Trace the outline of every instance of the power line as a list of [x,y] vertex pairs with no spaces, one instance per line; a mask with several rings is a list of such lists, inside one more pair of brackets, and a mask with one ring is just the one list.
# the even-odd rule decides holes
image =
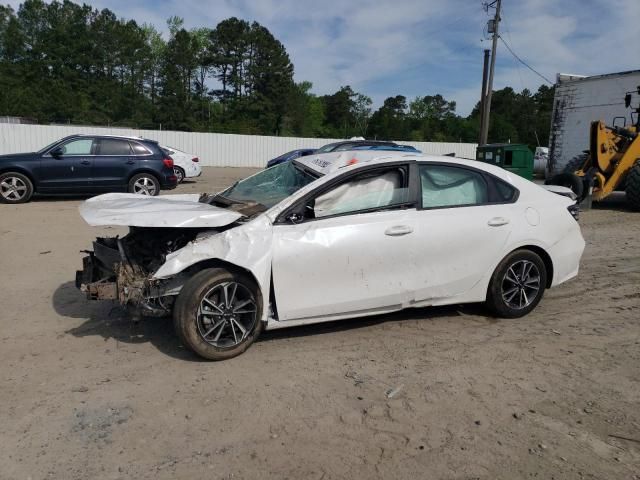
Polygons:
[[499,38],[508,50],[513,56],[513,57],[533,72],[544,80],[551,85],[554,85],[554,82],[551,81],[546,77],[537,71],[518,56],[507,43],[503,38],[502,36],[499,36]]

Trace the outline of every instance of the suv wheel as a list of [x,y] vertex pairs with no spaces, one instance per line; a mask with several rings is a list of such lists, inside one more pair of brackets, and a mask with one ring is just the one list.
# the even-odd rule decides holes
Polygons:
[[141,173],[132,177],[129,183],[129,192],[131,193],[149,196],[157,196],[160,191],[160,185],[156,177],[151,174]]
[[22,174],[15,172],[8,172],[0,175],[0,202],[11,204],[25,203],[29,201],[33,194],[33,185],[29,178]]

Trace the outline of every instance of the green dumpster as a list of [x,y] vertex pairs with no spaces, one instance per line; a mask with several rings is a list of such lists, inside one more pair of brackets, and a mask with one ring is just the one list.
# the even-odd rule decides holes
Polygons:
[[477,148],[476,160],[492,164],[499,166],[520,176],[529,180],[533,179],[534,156],[526,144],[487,144]]

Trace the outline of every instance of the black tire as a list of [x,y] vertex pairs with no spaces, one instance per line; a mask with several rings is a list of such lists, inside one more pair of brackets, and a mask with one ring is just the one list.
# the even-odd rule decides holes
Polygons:
[[6,172],[0,175],[0,203],[13,204],[25,203],[30,200],[34,192],[33,182],[26,176],[17,172]]
[[[174,307],[173,314],[176,333],[185,346],[203,358],[211,360],[222,360],[234,357],[244,352],[259,336],[263,328],[261,317],[263,309],[262,297],[256,284],[248,275],[230,272],[219,268],[210,268],[199,272],[189,279],[181,290]],[[248,313],[226,313],[234,312],[233,301],[230,306],[222,303],[216,303],[216,296],[224,293],[225,285],[232,289],[234,284],[233,298],[239,300],[235,307],[238,311],[251,310],[255,306],[253,321]],[[213,303],[218,310],[208,309],[210,314],[201,315],[201,304],[203,309]],[[236,330],[242,335],[239,342],[236,337]],[[206,304],[205,295],[211,301]],[[243,333],[238,324],[247,331]],[[242,304],[250,299],[252,303]],[[222,324],[216,328],[216,323]]]
[[184,170],[180,167],[176,166],[174,166],[174,174],[176,175],[177,179],[177,183],[180,184],[184,181],[186,175]]
[[[518,318],[524,316],[534,309],[543,296],[547,283],[547,273],[545,265],[539,255],[529,250],[521,249],[513,252],[506,256],[495,269],[490,282],[487,294],[486,305],[496,316],[504,318]],[[532,265],[525,274],[522,280],[522,265]],[[516,297],[510,297],[513,288],[517,288]],[[533,288],[537,284],[537,289],[534,294]],[[509,280],[515,274],[515,281]],[[533,281],[535,277],[539,278],[537,282]],[[520,303],[519,307],[513,303]],[[522,293],[523,289],[525,293],[523,297]],[[533,270],[534,266],[537,272]]]
[[587,193],[585,187],[585,182],[584,178],[579,176],[574,173],[561,173],[552,177],[552,178],[545,182],[545,184],[550,185],[556,185],[566,187],[572,190],[575,194],[578,200],[578,201],[582,201]]
[[638,159],[628,173],[626,177],[626,186],[625,191],[627,200],[631,207],[635,210],[640,211],[640,159]]
[[562,173],[574,173],[580,170],[586,162],[587,158],[589,157],[589,153],[582,153],[584,154],[578,155],[569,161],[565,166]]
[[128,188],[129,193],[134,193],[142,195],[155,196],[159,195],[160,191],[160,184],[157,178],[153,174],[147,173],[141,173],[133,176],[129,181]]

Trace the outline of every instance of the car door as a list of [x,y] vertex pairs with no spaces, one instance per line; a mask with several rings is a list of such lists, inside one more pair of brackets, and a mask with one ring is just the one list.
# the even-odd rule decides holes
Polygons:
[[122,189],[127,187],[128,180],[136,166],[137,162],[137,158],[132,149],[130,143],[127,139],[102,137],[98,139],[92,174],[92,185],[95,189],[104,190]]
[[43,155],[40,161],[38,187],[40,191],[60,192],[65,191],[83,191],[89,188],[93,159],[93,153],[95,146],[95,139],[91,137],[82,137],[73,139],[56,146]]
[[407,300],[409,286],[406,281],[406,273],[414,261],[408,250],[412,233],[411,212],[415,207],[409,181],[410,166],[406,163],[355,172],[328,186],[322,186],[293,207],[292,211],[301,213],[286,212],[274,224],[273,233],[274,243],[272,271],[278,318],[282,321],[320,316],[336,316],[379,312],[395,308]]
[[[473,168],[438,163],[418,165],[420,176],[420,207],[413,212],[415,229],[413,238],[415,251],[416,269],[411,271],[415,303],[432,300],[435,304],[439,300],[461,295],[470,290],[497,262],[511,233],[515,213],[514,200],[518,191],[505,183]],[[499,181],[502,193],[497,189]]]

